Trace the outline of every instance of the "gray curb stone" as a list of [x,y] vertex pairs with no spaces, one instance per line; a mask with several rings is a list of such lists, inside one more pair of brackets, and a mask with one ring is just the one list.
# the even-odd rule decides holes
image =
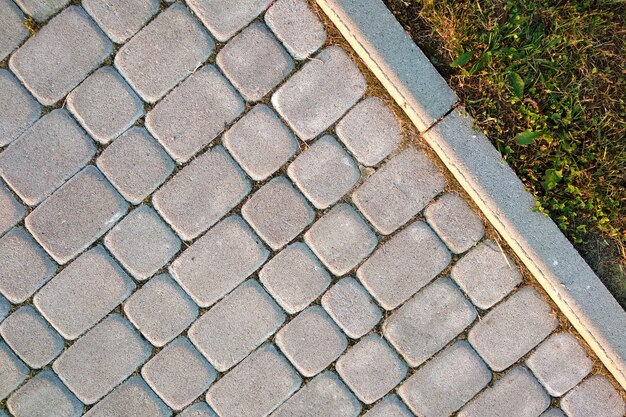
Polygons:
[[24,16],[22,12],[12,0],[0,0],[0,25],[2,36],[0,36],[0,61],[10,54],[22,41],[28,37],[29,33],[28,29],[23,24]]
[[34,377],[14,393],[11,396],[7,402],[7,406],[12,414],[18,417],[29,417],[51,415],[62,417],[79,417],[83,411],[83,405],[59,379],[51,370],[45,370]]
[[[18,137],[40,117],[41,113],[41,106],[19,82],[10,72],[4,69],[0,69],[0,146],[6,146]],[[6,1],[11,2],[11,0],[0,0],[0,3]],[[3,14],[0,9],[0,16]],[[2,24],[0,21],[0,28]]]
[[82,4],[85,9],[114,43],[123,44],[144,26],[147,21],[159,11],[159,0],[116,0],[105,2],[98,0],[83,0]]
[[133,376],[114,390],[85,414],[85,417],[102,417],[121,416],[126,415],[136,417],[168,417],[172,415],[172,411],[168,408],[139,376]]

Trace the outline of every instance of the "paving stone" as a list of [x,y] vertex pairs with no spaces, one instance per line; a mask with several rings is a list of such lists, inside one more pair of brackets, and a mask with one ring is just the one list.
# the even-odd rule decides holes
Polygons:
[[338,137],[362,165],[373,166],[379,163],[400,145],[401,140],[399,124],[390,108],[380,99],[376,97],[369,97],[357,105],[337,124],[336,131]]
[[158,397],[139,376],[133,376],[114,390],[85,414],[85,417],[101,417],[122,416],[145,417],[167,417],[172,415],[171,411]]
[[280,115],[284,118],[299,137],[304,140],[310,140],[317,136],[335,122],[361,98],[365,92],[366,86],[365,79],[357,67],[339,46],[330,46],[318,54],[315,59],[306,64],[274,93],[272,97],[272,103]]
[[558,333],[545,340],[525,362],[535,376],[552,397],[560,397],[576,385],[592,371],[593,364],[583,348],[572,334],[566,333]]
[[275,39],[266,26],[259,22],[255,22],[241,32],[230,41],[226,45],[218,54],[216,62],[226,76],[248,101],[259,101],[268,93],[288,76],[295,66],[293,61],[285,49]]
[[266,104],[258,104],[247,113],[223,134],[222,142],[233,157],[254,181],[262,181],[274,173],[293,156],[298,148],[297,142],[294,136],[284,125],[272,110]]
[[556,408],[552,408],[542,414],[541,415],[540,417],[567,417],[560,409]]
[[384,336],[404,358],[411,367],[416,367],[422,364],[438,351],[444,347],[470,325],[478,317],[475,309],[452,282],[449,278],[442,278],[423,289],[385,320],[383,330]]
[[367,412],[363,417],[413,417],[413,415],[401,401],[396,395],[390,395],[382,400]]
[[133,125],[135,121],[143,115],[143,103],[117,71],[112,67],[106,66],[99,69],[89,76],[75,89],[69,94],[66,101],[68,108],[83,127],[94,139],[103,144],[107,144]]
[[197,71],[165,97],[146,117],[146,127],[165,148],[174,159],[181,163],[188,161],[191,157],[218,136],[226,126],[238,117],[245,109],[244,102],[224,77],[211,65],[207,65]]
[[151,279],[127,299],[124,305],[124,311],[127,317],[135,326],[154,346],[161,347],[168,343],[182,332],[195,320],[199,311],[197,306],[188,296],[171,278],[168,274],[161,274]]
[[215,369],[208,363],[202,355],[191,343],[187,338],[178,338],[168,345],[143,366],[141,373],[144,379],[168,406],[176,410],[180,410],[189,404],[208,389],[217,376]]
[[527,369],[523,367],[516,367],[507,372],[504,376],[480,394],[458,413],[458,417],[498,417],[505,416],[528,417],[536,417],[549,407],[550,399],[541,386]]
[[224,372],[238,363],[279,329],[285,320],[285,315],[280,308],[255,280],[250,280],[240,286],[198,319],[191,327],[188,332],[189,338],[217,370]]
[[604,376],[596,375],[589,378],[568,393],[561,401],[561,407],[568,417],[584,417],[591,416],[614,417],[620,417],[626,414],[626,404],[619,393]]
[[45,21],[68,4],[70,0],[14,0],[24,12],[40,23]]
[[[4,69],[0,69],[0,146],[5,146],[17,138],[31,125],[41,116],[41,106],[28,92],[10,72]],[[0,32],[4,26],[1,20],[6,16],[2,9],[5,2],[11,3],[11,0],[0,0]],[[0,37],[0,42],[7,38]]]
[[169,267],[170,272],[175,279],[200,307],[209,307],[236,287],[261,266],[269,256],[269,252],[262,245],[260,241],[252,231],[239,216],[231,216],[222,221],[186,250]]
[[99,321],[130,295],[135,288],[135,284],[105,251],[102,247],[98,245],[83,254],[65,268],[36,294],[33,300],[34,304],[43,315],[64,338],[74,340]]
[[56,265],[34,241],[24,228],[18,227],[6,233],[0,240],[0,291],[8,300],[14,304],[22,303],[51,278],[56,270]]
[[368,292],[353,278],[349,277],[340,280],[328,291],[323,296],[321,302],[323,307],[333,319],[350,338],[357,339],[369,332],[375,326],[376,326],[382,317],[380,310],[373,301]]
[[306,377],[313,377],[326,368],[339,357],[348,346],[347,339],[324,310],[319,306],[311,306],[299,314],[278,332],[275,341],[277,345],[299,372]]
[[28,377],[29,373],[29,369],[10,349],[1,339],[0,342],[0,374],[3,376],[0,379],[0,400],[4,399]]
[[289,314],[295,314],[302,310],[319,297],[330,284],[331,277],[308,247],[304,243],[296,242],[286,247],[266,264],[259,273],[260,280],[271,295]]
[[0,236],[10,229],[25,216],[26,212],[25,207],[15,198],[4,184],[0,181],[0,211],[4,214],[0,219]]
[[[103,63],[113,50],[111,42],[80,6],[70,6],[57,15],[13,54],[9,62],[10,68],[24,84],[29,91],[43,104],[49,106],[54,104],[61,99],[87,76],[92,71]],[[62,0],[65,4],[69,0]]]
[[175,164],[164,149],[159,145],[143,127],[132,127],[107,147],[97,160],[97,165],[107,178],[123,196],[127,200],[133,204],[139,204],[147,197],[160,185],[165,181],[175,168]]
[[177,416],[182,417],[217,417],[217,415],[210,409],[206,403],[194,403],[188,407],[181,413]]
[[452,252],[459,254],[465,252],[482,239],[485,229],[481,219],[461,196],[455,193],[446,193],[435,202],[428,206],[424,212],[426,219],[429,224],[446,244]]
[[317,256],[329,269],[333,273],[338,276],[344,275],[356,266],[373,251],[378,241],[376,236],[359,215],[351,206],[342,203],[334,207],[317,221],[304,235],[307,244]]
[[5,151],[0,154],[0,175],[24,202],[32,206],[37,205],[89,162],[96,151],[96,147],[88,137],[65,110],[59,109],[47,114],[26,131],[20,138],[12,143]]
[[126,212],[128,205],[124,200],[97,169],[93,166],[89,165],[71,179],[30,214],[25,221],[26,226],[35,238],[58,263],[65,264],[85,249],[112,227]]
[[380,304],[384,309],[391,310],[399,306],[434,278],[447,267],[451,259],[451,255],[443,244],[426,224],[417,220],[385,243],[357,270],[357,276],[361,282]]
[[366,404],[370,404],[383,397],[401,381],[406,376],[408,368],[382,337],[376,334],[371,334],[361,339],[357,344],[353,346],[336,362],[335,367],[341,377],[361,401]]
[[6,318],[9,313],[10,309],[10,304],[1,294],[0,297],[0,323]]
[[151,206],[141,205],[134,210],[115,226],[105,237],[104,243],[109,250],[134,277],[139,280],[144,280],[150,277],[170,260],[180,249],[181,241],[161,219]]
[[446,181],[439,169],[428,157],[424,152],[413,148],[409,148],[391,159],[366,180],[353,194],[352,199],[359,209],[376,229],[383,234],[390,234],[408,221],[422,210],[427,204],[431,200],[445,188]]
[[315,212],[309,205],[305,199],[289,182],[286,178],[281,176],[273,179],[257,191],[242,207],[241,213],[244,218],[261,238],[274,250],[278,250],[295,238],[305,228],[315,220]]
[[83,405],[63,384],[53,372],[49,370],[45,370],[35,376],[12,395],[7,402],[7,407],[15,417],[77,417],[82,415]]
[[326,40],[326,32],[324,26],[317,16],[311,10],[305,0],[278,0],[272,4],[265,14],[265,22],[293,57],[299,60],[305,59],[316,51],[323,45]]
[[420,368],[398,389],[398,393],[416,415],[426,417],[447,417],[459,409],[483,389],[492,379],[491,372],[466,341],[459,341],[446,349]]
[[356,398],[341,381],[334,372],[328,371],[319,375],[312,380],[278,408],[271,416],[274,417],[316,417],[320,416],[329,417],[354,417],[358,416],[361,410],[361,406]]
[[189,75],[209,57],[215,48],[215,43],[200,24],[183,4],[178,3],[171,6],[160,14],[139,32],[117,52],[114,62],[116,67],[140,96],[149,103],[154,103]]
[[85,9],[109,37],[113,42],[120,44],[124,43],[144,26],[147,21],[159,11],[159,0],[109,0],[105,2],[98,0],[83,0],[82,4]]
[[23,23],[24,16],[20,9],[10,0],[0,0],[0,62],[13,51],[23,40],[27,38],[29,34],[28,30]]
[[253,353],[211,387],[208,392],[206,399],[210,406],[222,417],[246,417],[267,416],[298,389],[301,383],[301,379],[297,373],[279,353],[273,345],[266,345]]
[[60,354],[64,346],[63,340],[36,311],[31,305],[25,305],[14,312],[1,323],[0,328],[0,333],[5,341],[11,348],[26,364],[32,368],[42,368]]
[[180,171],[154,194],[152,198],[154,206],[161,215],[172,227],[183,240],[191,240],[198,236],[216,223],[242,200],[251,191],[251,185],[243,172],[220,145],[204,153]]
[[558,320],[551,308],[533,288],[525,287],[516,292],[507,300],[492,310],[485,316],[470,330],[468,339],[474,348],[494,371],[501,371],[507,368],[537,345],[551,333],[558,326]]

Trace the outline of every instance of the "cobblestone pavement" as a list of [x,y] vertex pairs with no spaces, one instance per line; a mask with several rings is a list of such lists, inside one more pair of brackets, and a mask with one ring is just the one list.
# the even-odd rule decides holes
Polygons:
[[[383,99],[367,95],[367,80],[344,49],[328,42],[325,27],[304,0],[188,0],[170,5],[153,0],[16,0],[0,1],[0,79],[0,415],[29,416],[185,416],[255,417],[260,416],[474,417],[623,416],[623,399],[546,299],[521,273],[453,184],[418,143],[408,143],[398,119]],[[30,34],[23,23],[26,13],[37,30]]]

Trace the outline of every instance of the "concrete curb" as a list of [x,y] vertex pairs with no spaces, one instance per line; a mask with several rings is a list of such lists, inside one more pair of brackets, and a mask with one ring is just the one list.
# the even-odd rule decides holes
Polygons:
[[420,131],[425,139],[577,330],[584,338],[622,387],[626,390],[626,313],[550,218],[533,210],[535,201],[512,170],[485,136],[472,128],[472,119],[459,109],[451,110],[456,100],[455,95],[425,56],[409,37],[381,0],[315,0]]

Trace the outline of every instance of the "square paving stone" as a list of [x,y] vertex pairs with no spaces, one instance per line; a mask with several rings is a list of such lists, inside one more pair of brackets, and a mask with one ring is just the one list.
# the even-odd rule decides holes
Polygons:
[[23,11],[37,21],[41,23],[49,18],[68,4],[71,0],[15,0],[15,1]]
[[212,65],[207,65],[197,71],[176,88],[150,111],[146,118],[146,127],[165,148],[171,156],[180,163],[188,161],[191,157],[214,139],[235,119],[244,111],[245,107],[242,99],[224,77]]
[[366,413],[363,417],[413,417],[413,415],[396,395],[389,395],[378,403]]
[[[0,69],[0,146],[5,146],[17,138],[31,125],[41,116],[41,106],[28,92],[10,72],[4,69]],[[2,23],[3,13],[2,9],[4,3],[12,0],[0,0],[0,28],[2,28]],[[2,38],[0,35],[0,43]]]
[[96,140],[103,144],[107,144],[129,128],[139,118],[143,115],[143,103],[117,71],[112,67],[106,66],[99,69],[89,76],[75,89],[69,94],[66,101],[68,108],[87,132]]
[[0,0],[0,62],[13,51],[22,41],[28,37],[29,31],[23,23],[25,17],[19,8],[18,8],[12,0]]
[[147,21],[159,11],[160,4],[158,0],[109,0],[105,2],[98,0],[83,0],[82,4],[85,9],[109,37],[114,42],[120,44],[124,43],[144,26]]
[[271,100],[274,107],[301,139],[307,141],[313,139],[334,123],[362,97],[366,89],[366,81],[356,65],[351,60],[343,49],[335,45],[325,49],[317,55],[315,59],[307,63],[274,93]]
[[333,274],[340,276],[350,271],[373,251],[378,241],[375,234],[367,225],[355,209],[346,204],[338,204],[323,216],[305,233],[305,240],[307,244],[317,256],[329,269]]
[[139,376],[133,376],[114,390],[101,401],[89,410],[84,416],[87,417],[104,417],[121,416],[144,417],[168,417],[172,415],[171,411],[159,398]]
[[4,184],[0,181],[0,211],[3,215],[0,219],[0,236],[2,235],[10,229],[24,217],[26,213],[25,207],[18,201]]
[[266,263],[259,273],[259,279],[275,300],[290,314],[294,314],[302,310],[319,297],[330,284],[331,277],[309,248],[301,241],[288,246]]
[[77,417],[82,415],[83,409],[83,405],[59,379],[51,370],[45,370],[34,377],[12,395],[7,402],[7,407],[15,417],[41,417],[45,416],[64,417]]
[[27,130],[20,138],[12,143],[5,151],[0,154],[0,175],[24,202],[32,206],[36,205],[41,202],[89,162],[97,150],[95,145],[72,118],[67,111],[60,109],[48,113]]
[[38,309],[63,337],[71,340],[75,339],[99,321],[130,295],[135,288],[133,281],[114,261],[105,251],[102,247],[98,245],[80,256],[57,275],[35,295],[33,302]]
[[92,71],[100,65],[113,51],[111,42],[80,6],[70,6],[56,16],[13,54],[9,62],[10,68],[24,84],[29,91],[43,104],[49,106],[54,104],[61,99],[87,76]]
[[451,256],[445,246],[428,226],[420,221],[416,221],[384,243],[357,271],[357,276],[361,282],[381,305],[385,310],[393,310],[408,299],[445,269],[451,260]]
[[187,338],[180,338],[173,341],[143,366],[141,373],[144,379],[166,404],[175,410],[180,410],[189,404],[208,389],[217,376],[215,369],[211,366],[197,349],[191,343]]
[[626,415],[626,404],[619,393],[604,376],[596,375],[589,378],[568,393],[561,401],[561,407],[568,417],[586,417],[591,416],[614,417],[620,417]]
[[4,399],[28,377],[29,373],[29,369],[11,350],[1,339],[0,341],[0,370],[2,373],[2,378],[0,378],[0,400]]
[[210,56],[215,47],[215,43],[200,24],[183,4],[176,3],[161,13],[127,42],[116,54],[114,62],[116,67],[134,89],[146,102],[153,103],[157,101],[189,75]]
[[170,265],[169,270],[173,277],[200,307],[209,307],[236,287],[261,266],[268,257],[269,253],[256,236],[239,216],[231,216],[222,221],[186,250]]
[[177,417],[217,417],[217,415],[210,409],[206,403],[194,403],[188,407],[181,413]]
[[277,331],[285,320],[285,315],[280,308],[255,280],[250,280],[240,286],[198,319],[188,331],[189,338],[217,370],[224,372],[239,362]]
[[376,334],[371,334],[363,338],[355,345],[350,348],[336,363],[335,367],[341,377],[361,401],[367,404],[371,404],[384,396],[399,383],[407,374],[408,368],[382,337]]
[[58,263],[65,264],[89,246],[107,231],[126,213],[128,206],[126,202],[104,177],[96,167],[89,165],[67,182],[49,198],[28,215],[25,221],[26,226],[35,238]]
[[273,179],[261,188],[246,201],[241,210],[242,215],[255,231],[272,249],[277,250],[281,248],[302,232],[315,218],[315,212],[309,205],[306,200],[289,182],[286,178],[281,176]]
[[152,278],[126,300],[124,307],[124,311],[127,317],[144,336],[155,346],[160,347],[168,343],[182,332],[195,320],[199,311],[197,306],[189,297],[171,278],[168,274],[162,274]]

